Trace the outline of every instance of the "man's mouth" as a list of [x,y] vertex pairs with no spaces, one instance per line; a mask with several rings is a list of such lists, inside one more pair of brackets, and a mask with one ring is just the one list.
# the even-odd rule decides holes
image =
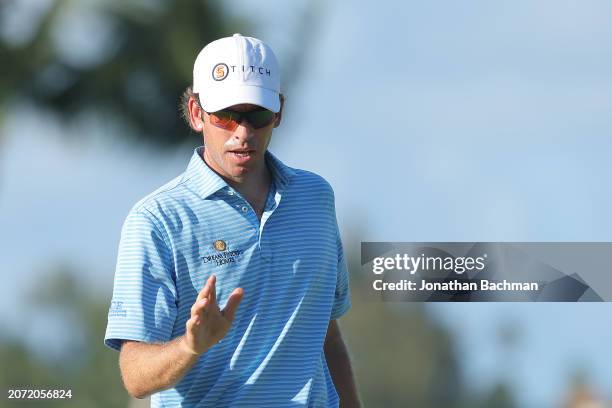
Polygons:
[[256,151],[252,149],[235,149],[237,150],[233,150],[229,151],[230,157],[233,157],[236,162],[240,164],[243,164],[249,162],[254,159],[254,158]]
[[234,154],[240,157],[247,157],[255,153],[255,150],[249,149],[241,149],[237,150],[233,150],[229,152],[233,154]]

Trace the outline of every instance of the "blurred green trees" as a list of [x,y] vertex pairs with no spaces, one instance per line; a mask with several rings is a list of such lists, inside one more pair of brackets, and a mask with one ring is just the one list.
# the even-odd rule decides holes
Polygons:
[[355,373],[365,407],[474,408],[516,408],[513,397],[503,383],[481,395],[476,393],[465,382],[451,334],[427,312],[426,304],[414,303],[398,303],[366,302],[366,289],[358,278],[353,280],[351,292],[353,300],[350,312],[341,319],[341,326],[351,351]]
[[[77,274],[64,265],[55,269],[34,288],[28,299],[28,320],[23,322],[24,332],[34,325],[44,325],[47,320],[63,315],[60,324],[47,333],[36,331],[36,338],[30,338],[26,347],[23,338],[16,337],[0,339],[0,382],[4,391],[8,389],[59,389],[72,391],[72,399],[29,400],[9,400],[3,395],[3,406],[35,406],[72,408],[107,407],[127,407],[128,396],[123,388],[118,367],[118,354],[104,346],[103,342],[108,308],[108,296],[105,292],[94,293],[92,288],[84,287],[76,278]],[[68,336],[73,341],[65,341],[59,351],[50,345],[58,337]]]
[[225,13],[219,2],[186,0],[132,1],[111,0],[102,2],[77,2],[65,0],[52,0],[39,19],[32,18],[27,21],[32,33],[20,36],[10,35],[11,19],[16,19],[24,5],[14,1],[0,2],[0,21],[4,26],[0,36],[0,53],[3,62],[0,66],[0,108],[11,99],[20,98],[44,108],[50,109],[66,119],[90,110],[105,113],[132,131],[124,133],[161,145],[177,144],[190,137],[178,114],[179,97],[187,85],[191,83],[193,62],[201,47],[212,40],[249,28],[245,21],[238,21]]

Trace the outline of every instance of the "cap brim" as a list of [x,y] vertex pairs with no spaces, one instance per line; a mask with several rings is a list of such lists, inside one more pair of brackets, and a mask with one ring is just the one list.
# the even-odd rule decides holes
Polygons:
[[245,85],[237,87],[223,87],[223,89],[213,95],[201,94],[200,98],[203,105],[202,108],[208,112],[215,112],[235,105],[244,104],[251,104],[263,107],[273,112],[279,112],[280,108],[280,99],[278,93],[269,89],[257,86],[250,86]]

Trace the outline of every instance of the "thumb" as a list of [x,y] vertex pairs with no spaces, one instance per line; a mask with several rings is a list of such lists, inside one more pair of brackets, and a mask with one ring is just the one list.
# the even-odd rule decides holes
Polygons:
[[235,313],[242,299],[245,291],[241,288],[236,288],[232,293],[229,298],[224,309],[223,309],[222,313],[225,318],[231,322],[234,321]]

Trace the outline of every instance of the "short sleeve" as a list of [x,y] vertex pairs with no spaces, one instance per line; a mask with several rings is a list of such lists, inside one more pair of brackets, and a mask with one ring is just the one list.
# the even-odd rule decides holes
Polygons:
[[132,210],[126,219],[122,229],[114,280],[113,294],[108,315],[108,322],[104,341],[107,346],[119,351],[122,340],[133,340],[145,342],[157,342],[170,340],[177,312],[176,299],[176,289],[171,251],[161,229],[153,215],[145,210]]
[[342,244],[339,233],[337,235],[337,248],[338,258],[336,280],[335,296],[330,319],[333,320],[339,318],[349,310],[351,306],[348,271]]

